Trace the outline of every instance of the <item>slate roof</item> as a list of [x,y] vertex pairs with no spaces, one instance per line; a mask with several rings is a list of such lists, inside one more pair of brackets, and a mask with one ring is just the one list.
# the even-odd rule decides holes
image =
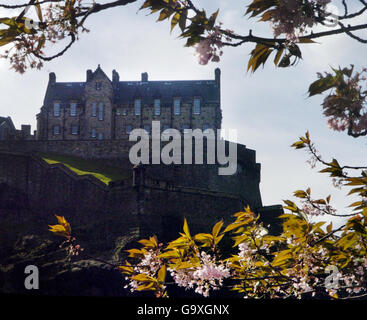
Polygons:
[[53,100],[60,100],[66,102],[70,100],[82,100],[84,95],[85,83],[81,82],[68,82],[70,83],[62,82],[57,82],[48,87],[47,92],[45,98],[44,105],[51,104]]
[[[181,97],[185,100],[196,96],[202,98],[204,102],[216,100],[219,100],[219,86],[215,80],[188,80],[184,81],[149,81],[145,82],[139,81],[121,81],[114,85],[114,103],[119,104],[131,102],[137,98],[142,98],[145,103],[152,103],[155,98],[161,99],[162,104],[171,103],[174,97]],[[74,99],[81,101],[84,97],[84,93],[86,82],[57,82],[49,84],[44,101],[44,105],[50,105],[55,100],[59,100],[66,102]]]
[[167,103],[171,103],[174,97],[181,97],[185,100],[195,96],[200,97],[205,101],[218,100],[219,98],[219,93],[218,86],[214,80],[203,80],[201,81],[154,81],[142,82],[138,81],[130,82],[120,82],[115,93],[115,103],[120,104],[130,102],[137,98],[141,97],[146,103],[152,103],[154,99],[158,98],[161,99],[162,104]]
[[15,129],[15,127],[11,118],[9,117],[1,117],[0,115],[0,126],[2,125],[6,122],[8,122],[12,128],[14,131]]

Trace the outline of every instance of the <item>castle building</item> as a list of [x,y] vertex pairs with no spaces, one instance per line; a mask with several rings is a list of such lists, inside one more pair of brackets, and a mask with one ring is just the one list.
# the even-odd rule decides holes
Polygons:
[[49,80],[42,108],[37,117],[37,123],[36,140],[102,140],[127,139],[130,132],[136,128],[141,128],[150,133],[152,121],[159,120],[161,124],[161,130],[172,128],[182,131],[186,129],[220,129],[222,118],[220,100],[220,69],[215,69],[215,80],[171,81],[149,81],[147,73],[141,73],[141,81],[120,81],[118,73],[114,70],[111,81],[99,65],[94,72],[87,70],[85,82],[57,82],[55,73],[50,73]]
[[16,130],[12,120],[10,117],[1,117],[0,115],[0,140],[9,140],[16,136],[15,135]]

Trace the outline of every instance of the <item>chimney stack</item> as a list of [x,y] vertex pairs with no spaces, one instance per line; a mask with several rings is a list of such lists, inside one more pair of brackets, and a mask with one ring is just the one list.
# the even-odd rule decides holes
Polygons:
[[27,137],[31,135],[31,125],[21,125],[21,130],[23,137]]
[[148,74],[149,73],[145,72],[141,74],[141,82],[148,82]]
[[119,75],[117,71],[115,70],[113,70],[112,73],[112,82],[116,84],[117,83],[119,82]]
[[49,73],[49,82],[50,84],[54,84],[56,81],[56,74],[54,72],[50,72],[52,73]]
[[86,81],[89,82],[91,80],[92,76],[92,70],[87,70],[86,75]]
[[221,72],[222,71],[218,68],[216,68],[215,71],[215,80],[218,85],[220,84]]

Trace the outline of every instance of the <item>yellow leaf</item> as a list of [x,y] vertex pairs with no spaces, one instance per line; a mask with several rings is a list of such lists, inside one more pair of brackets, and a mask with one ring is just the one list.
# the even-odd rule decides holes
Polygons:
[[220,234],[220,236],[215,238],[215,242],[214,242],[216,246],[219,242],[220,242],[224,235],[223,233],[221,236]]
[[136,290],[139,291],[151,290],[155,291],[156,290],[155,285],[155,283],[153,282],[148,282],[150,283],[145,283],[139,286],[138,286]]
[[166,269],[167,271],[166,265],[163,265],[158,272],[158,281],[162,283],[164,283],[166,275]]
[[186,236],[190,239],[191,239],[191,235],[190,234],[189,229],[186,218],[185,217],[184,222],[183,230]]
[[199,233],[194,236],[194,240],[202,242],[211,242],[213,240],[213,236],[211,234]]
[[139,274],[131,277],[132,280],[136,280],[142,282],[157,282],[157,280],[156,279],[145,274]]
[[132,257],[137,258],[143,256],[144,254],[141,250],[137,249],[130,249],[125,251],[129,253],[129,257]]
[[214,238],[215,237],[219,234],[219,232],[223,225],[223,221],[218,221],[220,222],[216,223],[212,230],[212,234]]
[[37,15],[40,21],[42,22],[43,20],[42,12],[41,7],[38,0],[36,0],[35,6],[36,8]]
[[252,221],[254,219],[250,218],[245,221],[241,222],[235,222],[227,226],[223,232],[224,233],[228,232],[245,225]]
[[122,273],[127,274],[132,274],[133,270],[133,267],[122,266],[118,266],[118,268]]
[[172,250],[165,252],[157,256],[160,258],[168,259],[175,258],[179,258],[180,256],[178,251],[176,250]]
[[156,247],[156,243],[153,242],[153,241],[145,239],[140,239],[142,240],[137,241],[146,247],[149,248],[154,248]]

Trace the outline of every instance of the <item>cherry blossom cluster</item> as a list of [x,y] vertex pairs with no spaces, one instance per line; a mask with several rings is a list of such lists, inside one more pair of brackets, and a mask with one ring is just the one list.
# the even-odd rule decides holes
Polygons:
[[219,27],[210,32],[206,39],[200,41],[195,47],[196,53],[199,59],[199,64],[206,65],[209,61],[216,62],[220,62],[220,56],[222,56],[223,52],[221,49],[223,47],[222,38],[223,34],[219,31]]
[[306,199],[306,200],[301,201],[302,204],[301,209],[306,215],[311,216],[318,216],[328,214],[335,215],[337,211],[337,210],[330,205],[328,204],[320,204],[314,205],[316,204],[311,204],[311,200]]
[[[59,40],[61,40],[68,36],[70,32],[77,35],[79,30],[78,31],[79,26],[83,32],[90,32],[83,25],[79,25],[77,21],[66,17],[66,15],[71,14],[71,12],[67,12],[65,7],[57,3],[55,4],[50,3],[45,9],[44,17],[47,22],[45,32],[46,30],[46,37],[50,42],[55,43]],[[85,0],[78,0],[72,9],[73,11],[72,15],[77,15],[82,12],[82,8],[85,10],[88,6]]]
[[[323,114],[328,118],[327,121],[329,127],[336,131],[341,131],[350,130],[352,134],[358,135],[367,130],[367,112],[366,103],[367,105],[366,76],[367,68],[364,68],[361,72],[357,72],[352,76],[349,77],[343,82],[344,88],[338,88],[332,93],[325,98],[322,105],[323,109]],[[319,73],[317,77],[321,78],[322,77]],[[331,76],[328,72],[325,76]]]
[[298,37],[304,33],[307,28],[310,28],[317,23],[317,14],[325,11],[327,5],[332,0],[279,0],[276,7],[272,12],[272,18],[271,22],[273,30],[274,36],[277,37],[283,33],[290,42],[298,42]]
[[[144,274],[151,277],[156,277],[159,270],[163,265],[162,259],[158,257],[161,253],[160,247],[153,249],[147,249],[142,260],[139,263],[135,265],[133,269],[135,274]],[[141,283],[136,280],[132,279],[128,277],[125,277],[125,280],[129,281],[127,285],[124,286],[125,289],[130,288],[130,291],[134,293]]]
[[[357,258],[353,259],[353,268],[355,272],[344,277],[344,281],[346,288],[347,286],[346,291],[349,293],[355,293],[357,294],[362,292],[366,292],[367,290],[366,281],[367,283],[367,257],[362,257],[364,258]],[[361,249],[361,245],[359,243],[356,247],[356,249]]]
[[312,293],[313,297],[316,293],[316,287],[324,287],[324,280],[317,275],[325,272],[325,266],[329,265],[329,253],[326,248],[320,247],[316,252],[312,246],[308,244],[300,248],[299,245],[298,240],[294,238],[288,238],[288,247],[290,248],[298,246],[298,249],[295,263],[283,273],[289,278],[292,284],[287,290],[287,293],[293,295],[300,300],[305,293]]
[[[361,257],[355,256],[350,263],[352,265],[346,270],[342,270],[336,274],[334,281],[337,285],[336,287],[327,290],[330,295],[334,295],[338,293],[338,291],[345,290],[346,293],[350,295],[357,294],[365,293],[367,290],[367,257]],[[361,249],[361,245],[357,243],[356,249]]]
[[201,254],[198,254],[201,263],[199,267],[186,269],[176,269],[170,268],[168,269],[172,277],[179,287],[184,287],[187,289],[195,288],[195,292],[200,294],[208,298],[210,289],[217,290],[223,285],[223,279],[230,277],[231,275],[230,269],[222,262],[218,263],[215,258],[211,256],[203,251]]
[[59,248],[61,248],[65,246],[66,244],[66,249],[68,256],[68,258],[70,261],[72,256],[77,256],[82,252],[84,251],[84,248],[81,247],[80,244],[75,244],[73,243],[77,240],[76,239],[75,237],[71,237],[69,236],[64,242],[59,245]]
[[44,7],[42,11],[43,17],[43,22],[36,25],[34,27],[33,33],[23,33],[18,36],[13,46],[9,50],[5,50],[4,54],[0,55],[1,58],[9,59],[10,64],[12,69],[22,74],[26,71],[27,68],[34,68],[41,69],[43,65],[42,57],[45,55],[43,50],[47,42],[53,44],[64,39],[72,33],[77,40],[79,29],[83,32],[89,32],[89,30],[79,23],[76,19],[70,18],[80,13],[88,7],[85,0],[77,0],[72,8],[67,9],[65,6],[58,3],[51,3]]

